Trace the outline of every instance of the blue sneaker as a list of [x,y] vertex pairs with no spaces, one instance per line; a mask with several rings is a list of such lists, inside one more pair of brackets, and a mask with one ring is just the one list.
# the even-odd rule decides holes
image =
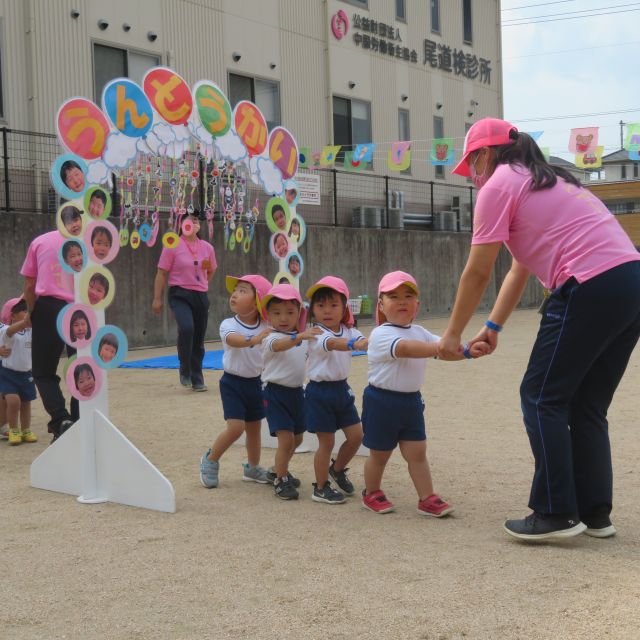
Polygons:
[[262,484],[269,484],[273,482],[267,477],[267,470],[258,465],[251,466],[246,462],[243,466],[243,481],[250,481]]
[[200,477],[202,485],[207,488],[216,488],[218,485],[219,461],[212,461],[208,460],[208,456],[212,450],[210,448],[203,456],[200,463]]

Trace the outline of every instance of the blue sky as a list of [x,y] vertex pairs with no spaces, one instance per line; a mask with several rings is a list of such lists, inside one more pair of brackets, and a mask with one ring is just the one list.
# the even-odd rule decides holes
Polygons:
[[[620,148],[620,120],[640,123],[640,3],[627,0],[566,0],[553,2],[541,0],[502,0],[504,78],[504,117],[524,131],[544,130],[538,145],[550,147],[551,154],[573,160],[567,148],[571,127],[599,126],[599,144],[605,145],[605,155]],[[529,22],[518,26],[506,26],[516,20]],[[606,14],[595,17],[574,18],[591,13]],[[578,115],[574,118],[548,119],[568,115]]]

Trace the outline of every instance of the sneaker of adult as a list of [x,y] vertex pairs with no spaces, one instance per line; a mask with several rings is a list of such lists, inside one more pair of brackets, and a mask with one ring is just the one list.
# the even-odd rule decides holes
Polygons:
[[586,525],[581,522],[577,514],[566,514],[562,515],[533,512],[521,520],[507,520],[504,524],[504,529],[509,535],[522,540],[534,542],[539,541],[570,538],[578,535],[585,531]]
[[8,437],[9,445],[15,446],[21,444],[22,442],[21,430],[16,428],[10,428]]
[[[277,478],[277,474],[273,466],[267,472],[267,477],[269,481],[274,484]],[[300,488],[301,484],[300,480],[292,475],[290,472],[287,472],[287,475],[294,488]]]
[[286,475],[280,478],[277,478],[274,484],[274,492],[277,497],[283,500],[298,500],[299,494],[292,482],[291,477]]
[[436,517],[442,517],[450,514],[455,510],[452,506],[435,493],[422,500],[419,501],[417,510],[420,515]]
[[391,512],[394,510],[394,506],[386,497],[382,489],[371,493],[366,493],[366,489],[362,491],[362,506],[367,509],[379,514],[383,514]]
[[219,461],[211,461],[207,459],[212,450],[209,448],[206,453],[202,457],[200,463],[200,479],[203,486],[207,488],[217,488],[219,481]]
[[345,495],[352,496],[355,491],[354,486],[347,476],[348,466],[338,472],[335,468],[335,461],[333,458],[329,469],[329,473],[340,489]]
[[610,519],[609,508],[605,506],[594,508],[591,512],[581,517],[582,522],[586,525],[585,534],[592,537],[599,538],[606,538],[614,536],[617,532]]
[[195,392],[205,392],[209,389],[208,388],[204,383],[196,383],[192,385],[192,390]]
[[32,443],[34,443],[38,441],[38,439],[36,435],[30,430],[22,430],[21,434],[21,438],[23,442]]
[[0,426],[0,439],[8,439],[9,435],[9,428],[8,424],[5,424]]
[[259,465],[251,466],[247,463],[243,463],[243,481],[250,481],[262,484],[268,484],[272,482],[268,477],[268,471]]
[[52,439],[50,444],[52,444],[57,440],[68,430],[75,424],[71,419],[64,419],[58,426],[57,430],[52,431],[53,435]]
[[190,377],[181,375],[180,373],[180,384],[184,387],[190,388],[192,385]]
[[341,504],[346,502],[345,496],[341,493],[333,488],[328,480],[324,484],[322,488],[318,488],[317,483],[312,483],[314,488],[312,495],[312,500],[318,502],[330,504]]

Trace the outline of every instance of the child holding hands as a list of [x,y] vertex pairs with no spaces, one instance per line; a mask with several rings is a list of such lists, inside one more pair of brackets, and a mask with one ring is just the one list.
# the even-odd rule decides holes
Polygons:
[[[354,395],[347,381],[351,365],[352,351],[357,350],[366,351],[369,341],[354,327],[354,318],[348,306],[349,291],[345,282],[336,276],[325,276],[307,291],[307,297],[311,299],[310,313],[315,325],[322,330],[317,339],[309,344],[308,383],[305,389],[304,413],[306,430],[318,436],[318,446],[314,459],[315,481],[312,497],[314,501],[332,504],[345,503],[344,494],[351,496],[354,492],[354,486],[346,475],[347,465],[356,453],[362,442],[362,426],[355,406]],[[338,429],[342,429],[346,439],[340,448],[335,460],[330,459],[335,443],[335,434]],[[341,491],[336,490],[330,485],[329,474],[333,478]]]
[[274,489],[276,496],[284,500],[297,499],[300,482],[290,474],[288,466],[296,447],[301,443],[304,431],[304,398],[303,383],[305,378],[308,350],[306,342],[314,339],[323,332],[317,327],[304,330],[302,300],[297,289],[288,284],[280,284],[271,288],[261,302],[273,331],[263,341],[264,370],[262,374],[265,409],[270,432],[278,441],[275,458]]
[[245,432],[248,463],[244,465],[243,480],[266,484],[270,482],[266,470],[259,465],[261,449],[260,426],[265,414],[263,404],[261,375],[263,362],[260,344],[271,331],[259,315],[259,299],[267,293],[271,286],[270,282],[261,275],[246,275],[239,278],[231,276],[226,277],[227,291],[231,294],[229,304],[235,315],[224,320],[220,326],[220,336],[224,347],[223,364],[224,372],[220,380],[220,392],[227,427],[218,437],[201,459],[200,476],[203,487],[217,488],[219,480],[219,461],[223,453]]
[[[420,390],[424,381],[427,358],[436,357],[439,337],[413,322],[417,316],[419,290],[415,279],[408,273],[396,271],[385,275],[379,283],[376,316],[377,327],[370,334],[368,351],[369,383],[364,392],[363,405],[364,445],[370,449],[370,454],[364,465],[365,488],[361,502],[365,508],[380,514],[391,512],[394,508],[381,489],[382,476],[393,451],[398,446],[408,466],[408,470],[418,495],[418,514],[428,516],[441,517],[453,513],[453,508],[434,491],[430,469],[426,454],[426,437],[424,417],[424,403]],[[455,359],[475,358],[488,353],[489,344],[477,341]]]

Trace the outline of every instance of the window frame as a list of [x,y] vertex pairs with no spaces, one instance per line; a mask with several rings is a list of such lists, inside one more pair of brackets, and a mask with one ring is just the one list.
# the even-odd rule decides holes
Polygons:
[[[395,20],[403,23],[407,24],[407,0],[395,0]],[[398,2],[402,2],[403,8],[403,16],[399,16],[398,11]]]
[[[398,110],[398,141],[411,141],[411,130],[410,132],[411,125],[410,110],[405,108],[399,107]],[[403,137],[401,134],[401,120],[403,115],[406,115],[406,135]],[[405,175],[411,175],[411,163],[408,168],[400,172]]]
[[[461,0],[462,4],[462,16],[463,20],[462,25],[462,39],[464,44],[469,45],[473,45],[473,17],[472,4],[471,0]],[[467,12],[469,19],[469,28],[470,36],[467,40],[466,26],[467,26],[466,18]]]
[[281,126],[282,120],[281,86],[279,81],[260,76],[244,74],[235,72],[235,70],[227,69],[227,96],[229,96],[232,111],[235,107],[235,105],[231,104],[231,76],[234,76],[250,80],[251,82],[251,96],[250,101],[260,108],[255,101],[256,91],[255,81],[271,84],[277,87],[278,107],[278,116],[277,121],[271,126],[267,123],[269,130],[277,126]]
[[344,2],[351,5],[356,6],[362,9],[369,10],[369,0],[341,0]]
[[6,111],[4,85],[5,76],[4,70],[5,61],[4,50],[4,21],[2,17],[0,17],[0,122],[6,122]]
[[102,94],[104,90],[104,85],[99,95],[96,95],[96,64],[95,47],[99,46],[125,52],[125,62],[126,68],[124,77],[129,78],[129,54],[132,53],[156,58],[158,63],[154,66],[162,66],[163,62],[162,54],[147,51],[133,47],[128,47],[116,46],[112,43],[99,40],[91,40],[92,66],[92,75],[93,83],[94,101],[99,105],[101,104]]
[[[440,0],[430,0],[430,13],[431,29],[431,33],[441,35],[441,21]],[[433,18],[434,14],[434,8],[436,9],[437,17],[437,28],[434,28],[434,22]]]
[[[369,142],[373,142],[372,113],[372,105],[371,101],[358,99],[339,94],[332,94],[331,106],[332,110],[333,144],[341,144],[341,150],[337,155],[336,160],[342,161],[346,150],[354,151],[356,145]],[[344,101],[348,103],[349,133],[349,143],[338,143],[335,139],[335,116],[334,101],[336,98]],[[352,106],[354,102],[363,104],[367,106],[368,113],[369,133],[369,140],[364,140],[360,142],[355,142],[353,135],[353,110]],[[364,170],[373,170],[373,161],[361,167]],[[349,146],[349,149],[344,148]]]
[[[432,123],[433,127],[433,139],[443,138],[445,137],[444,130],[444,118],[441,116],[434,115]],[[440,179],[445,179],[445,173],[444,166],[440,165],[434,165],[435,174],[435,178]],[[436,121],[441,121],[441,135],[436,135]]]

